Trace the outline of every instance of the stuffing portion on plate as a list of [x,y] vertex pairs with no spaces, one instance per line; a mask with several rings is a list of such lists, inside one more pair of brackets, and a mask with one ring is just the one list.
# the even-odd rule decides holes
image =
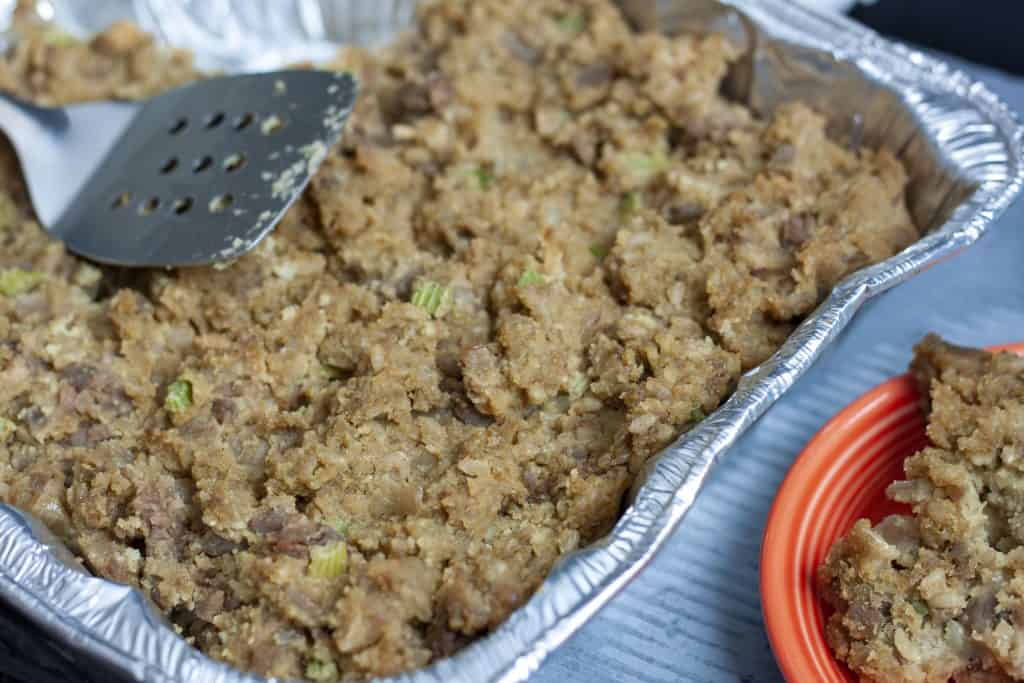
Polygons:
[[1024,358],[1010,352],[994,353],[954,346],[931,334],[917,347],[912,367],[928,418],[927,432],[932,445],[905,460],[906,479],[889,485],[887,497],[912,507],[912,514],[892,515],[873,526],[868,520],[859,520],[851,531],[834,545],[818,576],[823,596],[836,610],[828,622],[827,637],[837,656],[866,680],[890,683],[998,682],[1024,680]]

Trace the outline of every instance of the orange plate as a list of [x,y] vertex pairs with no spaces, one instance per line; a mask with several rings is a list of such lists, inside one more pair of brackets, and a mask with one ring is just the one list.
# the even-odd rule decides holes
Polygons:
[[[903,477],[903,460],[926,445],[925,421],[918,404],[918,391],[908,374],[879,385],[837,414],[816,434],[792,466],[778,492],[768,518],[762,546],[760,584],[762,607],[769,639],[782,672],[789,683],[856,683],[856,677],[833,657],[825,639],[824,627],[829,611],[815,590],[815,573],[833,543],[863,516],[875,522],[894,512],[906,512],[908,507],[890,502],[883,493],[890,483]],[[990,348],[1024,354],[1024,343]]]

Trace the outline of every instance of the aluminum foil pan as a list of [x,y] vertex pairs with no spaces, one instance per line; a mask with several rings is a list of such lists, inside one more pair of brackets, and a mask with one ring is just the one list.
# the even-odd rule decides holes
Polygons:
[[[834,135],[851,145],[883,145],[897,153],[911,171],[908,200],[914,218],[929,234],[898,255],[846,278],[767,363],[745,375],[735,393],[724,405],[657,458],[634,488],[632,502],[608,538],[563,560],[532,599],[492,634],[450,659],[393,680],[421,683],[522,681],[556,648],[639,573],[685,516],[713,465],[749,426],[804,373],[866,301],[976,241],[1017,196],[1024,178],[1024,134],[1014,114],[984,85],[930,57],[890,43],[843,18],[820,15],[785,0],[621,0],[622,8],[639,27],[670,32],[693,29],[725,31],[747,49],[746,57],[732,73],[727,86],[733,95],[762,111],[790,98],[807,100],[831,116]],[[0,596],[43,630],[67,662],[88,661],[111,673],[100,678],[175,683],[251,683],[261,680],[207,659],[180,639],[137,591],[88,576],[38,523],[10,507],[0,506]],[[381,44],[412,21],[412,0],[42,0],[41,11],[71,32],[90,32],[116,18],[130,17],[167,41],[196,51],[201,66],[232,71],[263,69],[299,59],[326,58],[338,43]],[[8,18],[13,0],[0,0]]]

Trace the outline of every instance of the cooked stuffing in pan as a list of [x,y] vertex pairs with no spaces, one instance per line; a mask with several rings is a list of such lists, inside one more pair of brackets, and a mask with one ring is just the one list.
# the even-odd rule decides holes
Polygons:
[[[605,534],[619,515],[624,493],[647,460],[723,402],[743,371],[765,360],[843,275],[893,254],[919,237],[905,206],[906,172],[888,151],[848,150],[828,140],[823,117],[795,102],[764,119],[720,94],[722,80],[740,52],[718,35],[669,37],[632,32],[610,0],[447,0],[422,3],[413,31],[382,51],[344,49],[331,67],[357,73],[363,92],[342,144],[331,153],[303,198],[259,249],[225,268],[130,272],[98,267],[68,254],[35,224],[11,151],[2,150],[0,209],[0,499],[39,516],[98,575],[137,586],[204,652],[249,671],[324,681],[409,671],[451,654],[495,627],[533,594],[557,559]],[[0,63],[0,86],[42,102],[141,96],[197,76],[186,54],[165,51],[131,25],[118,25],[86,42],[23,21],[20,38]]]

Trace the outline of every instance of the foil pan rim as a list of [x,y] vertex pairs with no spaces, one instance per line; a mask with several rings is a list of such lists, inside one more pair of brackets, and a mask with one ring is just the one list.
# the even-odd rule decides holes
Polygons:
[[[826,301],[804,321],[772,358],[743,377],[737,390],[722,407],[655,459],[636,491],[634,500],[607,538],[562,560],[532,599],[489,636],[426,669],[381,681],[428,683],[443,681],[484,681],[511,683],[525,680],[554,648],[561,644],[623,588],[647,564],[687,513],[710,469],[749,426],[796,381],[849,322],[864,302],[976,241],[1017,196],[1024,184],[1024,132],[1015,113],[984,84],[932,57],[888,41],[842,17],[827,16],[783,0],[723,0],[762,27],[772,27],[779,38],[826,51],[841,60],[851,61],[878,81],[912,99],[920,89],[953,96],[980,115],[995,129],[984,144],[1000,146],[1001,157],[976,152],[977,141],[958,141],[955,135],[941,141],[978,180],[978,189],[957,208],[943,226],[894,257],[856,273],[835,287]],[[267,680],[212,661],[180,640],[137,591],[90,576],[57,559],[58,545],[40,524],[10,506],[0,505],[0,595],[29,616],[54,639],[71,644],[134,680],[173,683],[255,683]],[[116,625],[127,620],[137,626],[129,643],[118,642]],[[54,595],[70,592],[82,595],[79,602],[55,605]]]

